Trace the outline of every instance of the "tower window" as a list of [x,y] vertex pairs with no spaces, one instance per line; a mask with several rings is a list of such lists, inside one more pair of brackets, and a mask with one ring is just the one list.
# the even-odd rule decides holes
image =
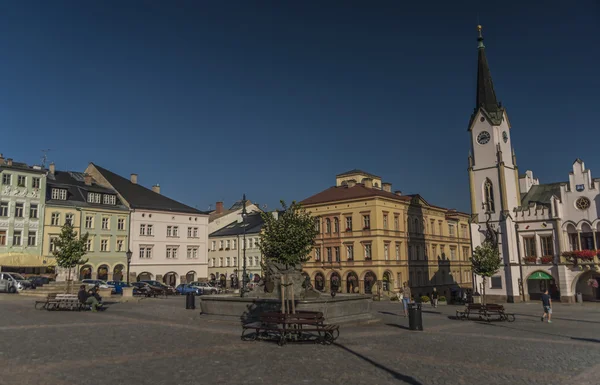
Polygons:
[[487,178],[484,184],[484,195],[485,209],[490,212],[495,212],[494,197],[493,190],[493,186],[492,182],[488,179]]

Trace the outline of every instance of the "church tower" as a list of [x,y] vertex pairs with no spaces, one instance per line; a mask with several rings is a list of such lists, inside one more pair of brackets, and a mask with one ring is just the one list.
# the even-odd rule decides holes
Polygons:
[[[493,286],[485,289],[492,297],[499,296],[499,300],[505,299],[510,301],[519,299],[519,282],[515,282],[518,275],[518,254],[516,230],[512,216],[515,208],[520,207],[520,196],[518,174],[515,156],[511,141],[511,129],[506,110],[497,99],[487,59],[482,31],[482,27],[478,25],[478,52],[476,105],[470,120],[468,129],[471,141],[471,150],[469,156],[469,175],[471,203],[473,248],[483,243],[487,220],[499,234],[499,249],[505,265],[498,275],[502,278],[501,286],[497,276]],[[481,287],[475,287],[480,293]]]

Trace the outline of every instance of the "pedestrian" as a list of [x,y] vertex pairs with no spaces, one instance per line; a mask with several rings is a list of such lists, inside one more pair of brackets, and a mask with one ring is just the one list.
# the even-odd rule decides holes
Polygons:
[[408,305],[411,301],[411,290],[406,282],[403,283],[403,287],[401,290],[404,315],[406,318],[408,315]]
[[550,296],[548,293],[548,289],[545,289],[544,292],[541,297],[544,312],[541,318],[542,323],[546,317],[547,318],[547,322],[552,323],[551,319],[552,311],[552,301]]
[[437,308],[439,295],[435,287],[434,287],[431,295],[432,305],[435,308]]
[[93,312],[97,311],[98,305],[99,304],[97,300],[93,295],[89,294],[87,290],[85,285],[81,285],[78,294],[78,299],[82,304],[86,305],[90,305]]

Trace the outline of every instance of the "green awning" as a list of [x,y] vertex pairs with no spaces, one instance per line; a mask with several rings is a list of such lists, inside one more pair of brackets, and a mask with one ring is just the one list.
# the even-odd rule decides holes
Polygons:
[[538,271],[534,273],[527,279],[532,280],[541,280],[554,279],[550,275],[546,273],[541,271]]

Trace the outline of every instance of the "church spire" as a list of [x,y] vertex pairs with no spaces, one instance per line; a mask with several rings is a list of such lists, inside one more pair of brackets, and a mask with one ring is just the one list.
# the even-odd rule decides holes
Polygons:
[[478,24],[478,63],[477,80],[476,109],[483,108],[487,113],[494,124],[499,124],[502,119],[501,105],[497,101],[496,95],[494,90],[493,83],[489,67],[485,53],[485,46],[483,42],[482,30],[482,26]]

